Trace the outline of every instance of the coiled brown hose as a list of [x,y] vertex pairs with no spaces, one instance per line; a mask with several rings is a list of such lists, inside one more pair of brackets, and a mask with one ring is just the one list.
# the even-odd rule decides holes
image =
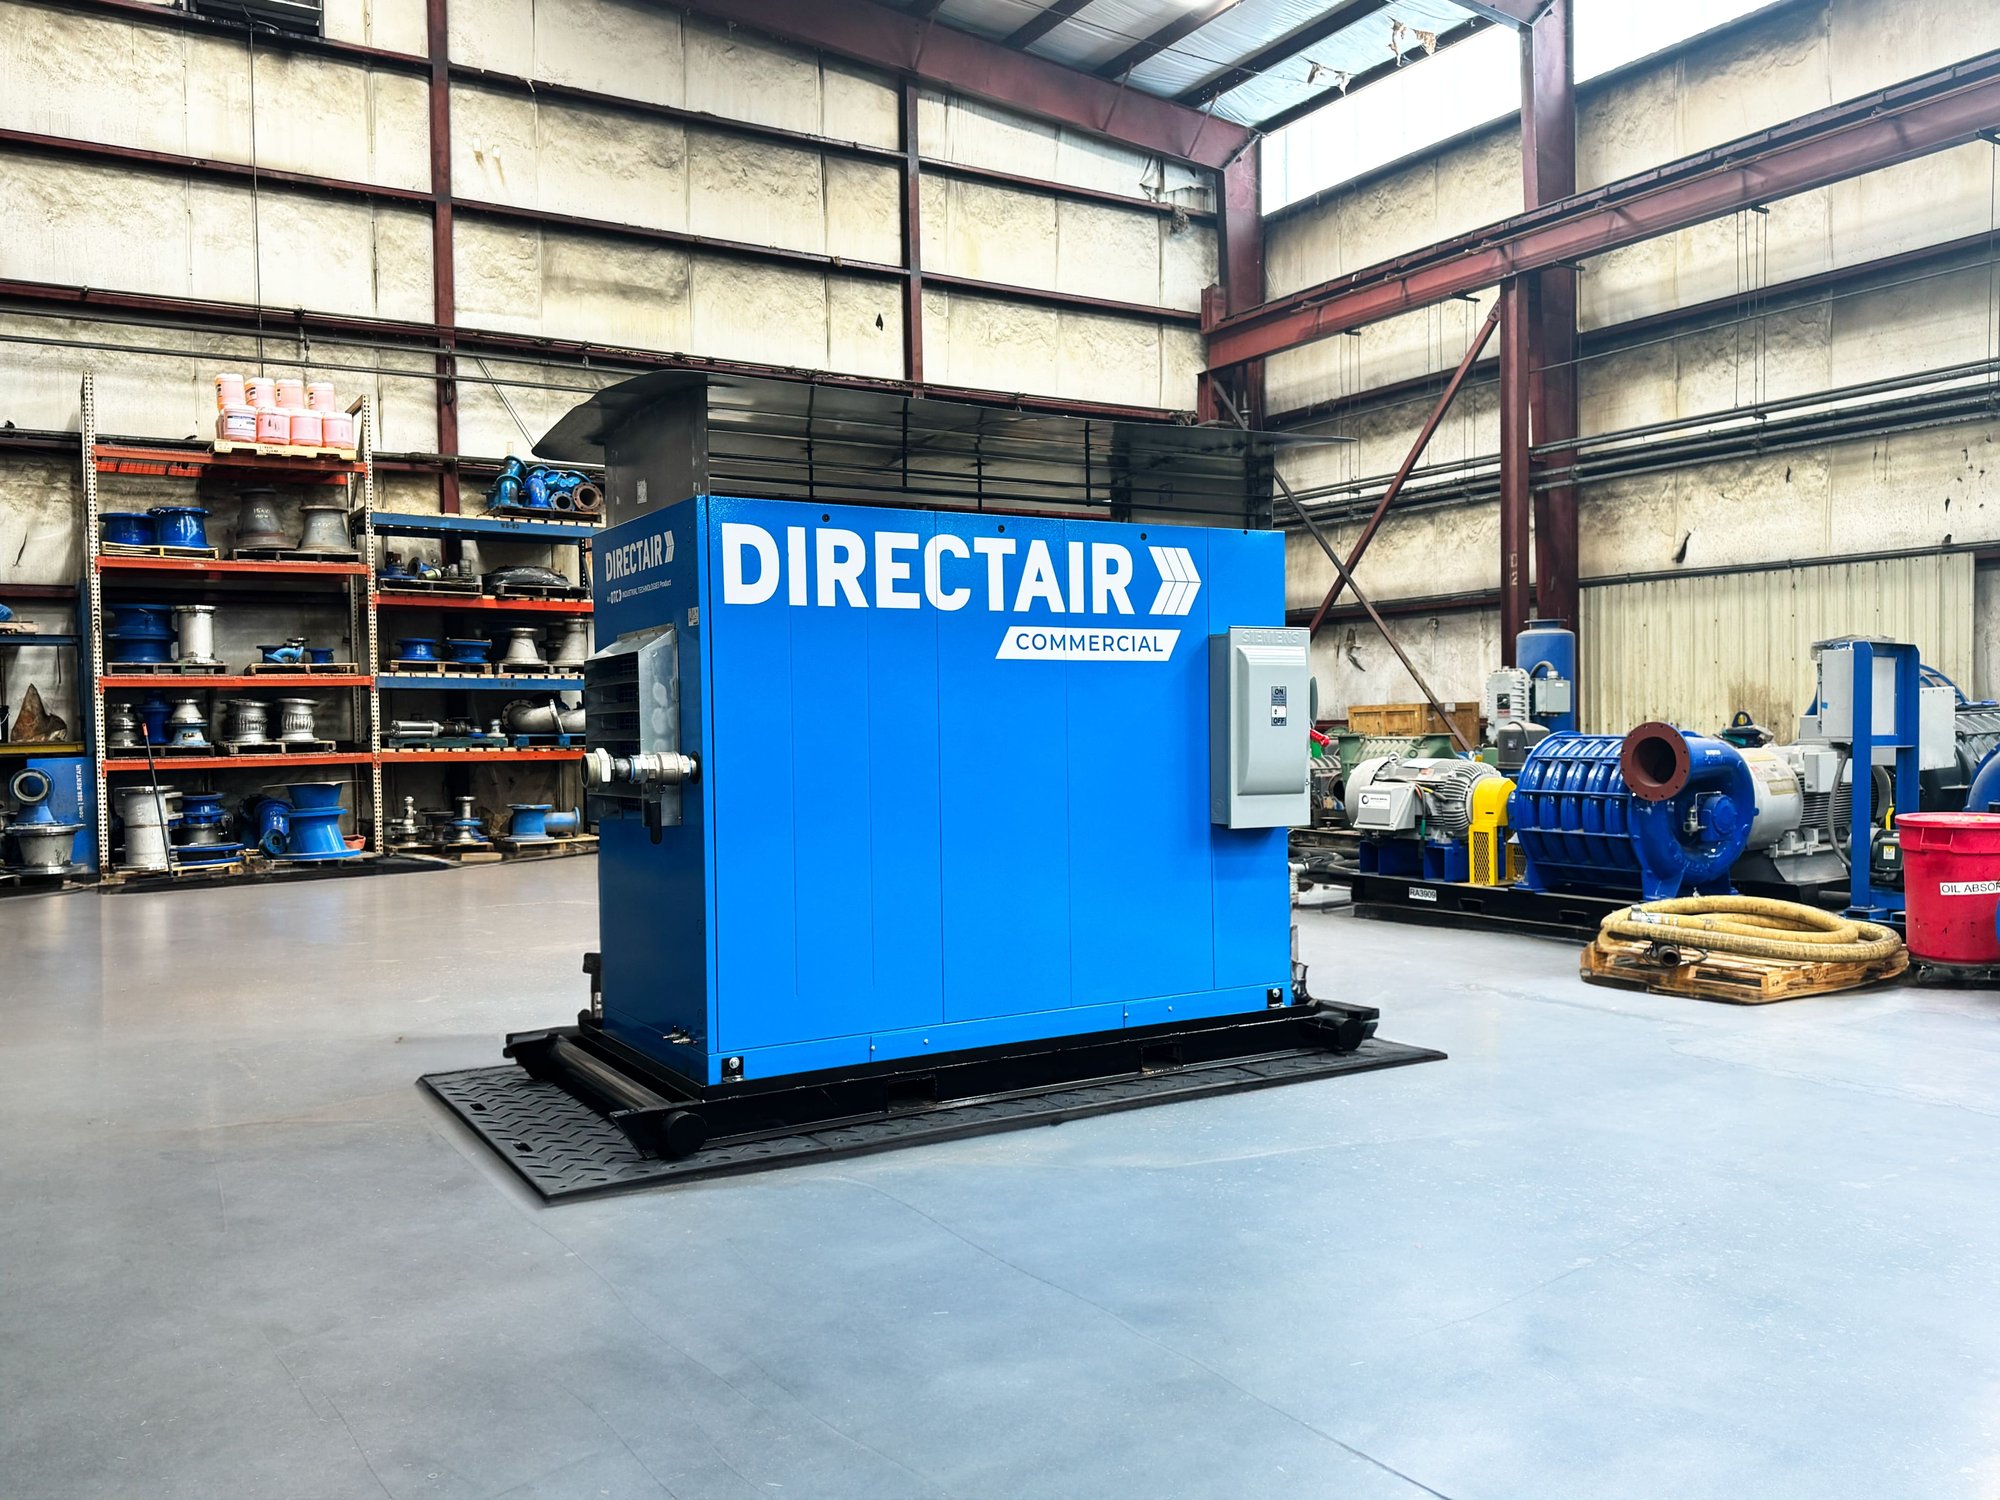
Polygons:
[[1903,940],[1886,926],[1847,919],[1819,909],[1781,900],[1742,896],[1712,896],[1673,899],[1640,904],[1612,912],[1600,923],[1600,935],[1646,942],[1682,944],[1717,953],[1806,962],[1870,962],[1889,957],[1901,949]]

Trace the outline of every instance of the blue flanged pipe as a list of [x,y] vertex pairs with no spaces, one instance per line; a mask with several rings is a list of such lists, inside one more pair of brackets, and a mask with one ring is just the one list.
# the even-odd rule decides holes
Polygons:
[[157,533],[153,516],[145,513],[103,512],[101,516],[103,540],[107,545],[148,546],[157,545]]
[[264,664],[298,664],[305,659],[307,650],[302,639],[295,638],[281,645],[271,644],[260,644],[258,648]]
[[292,805],[285,799],[262,794],[251,806],[251,815],[254,821],[256,843],[266,854],[276,857],[285,853],[289,836]]
[[400,661],[438,661],[438,642],[436,638],[400,638],[397,642],[396,659]]
[[511,804],[511,816],[507,837],[517,842],[535,842],[550,841],[551,836],[546,827],[546,819],[552,810],[552,804]]
[[173,706],[157,691],[150,694],[138,707],[137,711],[144,729],[144,738],[147,743],[158,745],[166,743],[168,737],[167,725]]
[[194,506],[153,506],[148,513],[155,523],[158,546],[205,549],[209,545],[205,533],[205,518],[209,513],[206,508]]
[[281,789],[289,793],[291,804],[289,819],[290,827],[282,858],[294,862],[326,862],[357,857],[361,851],[348,849],[339,827],[339,819],[347,810],[340,805],[341,784],[336,782],[293,783]]
[[444,643],[452,663],[462,665],[486,665],[489,660],[492,641],[483,639],[446,639]]
[[581,821],[580,809],[573,808],[568,810],[550,811],[543,819],[545,831],[552,836],[572,836],[580,831]]
[[29,767],[16,772],[9,781],[9,793],[23,809],[11,825],[15,827],[61,824],[49,802],[54,783],[47,773],[35,767]]
[[1751,770],[1734,746],[1708,736],[1687,735],[1670,725],[1653,721],[1622,736],[1553,733],[1536,746],[1523,767],[1508,803],[1509,822],[1527,859],[1522,885],[1534,890],[1639,891],[1645,900],[1730,892],[1729,869],[1744,852],[1757,811]]
[[170,607],[162,604],[115,604],[110,606],[112,619],[106,638],[110,649],[110,659],[120,663],[164,663],[173,659],[173,632]]
[[181,810],[181,821],[188,827],[200,827],[220,825],[224,817],[223,796],[219,793],[188,793],[183,796]]

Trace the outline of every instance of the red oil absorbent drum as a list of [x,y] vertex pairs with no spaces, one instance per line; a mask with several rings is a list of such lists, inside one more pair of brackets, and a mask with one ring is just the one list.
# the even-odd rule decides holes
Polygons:
[[1919,961],[1980,966],[2000,966],[2000,936],[1996,936],[1996,911],[2000,911],[2000,814],[1977,812],[1935,812],[1900,815],[1895,822],[1905,864],[1906,942],[1912,958]]

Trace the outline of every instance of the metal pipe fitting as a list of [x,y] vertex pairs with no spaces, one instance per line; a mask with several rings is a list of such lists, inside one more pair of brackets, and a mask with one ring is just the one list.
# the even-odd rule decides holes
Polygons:
[[699,767],[696,758],[675,752],[642,753],[629,756],[615,756],[600,747],[587,750],[582,763],[586,786],[609,786],[622,783],[643,787],[653,785],[677,785],[697,778]]

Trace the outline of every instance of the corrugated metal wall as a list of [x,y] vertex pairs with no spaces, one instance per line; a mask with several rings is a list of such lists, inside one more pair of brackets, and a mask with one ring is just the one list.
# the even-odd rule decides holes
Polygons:
[[1813,688],[1811,643],[1838,635],[1869,634],[1918,643],[1925,661],[1963,684],[1971,683],[1974,652],[1973,558],[1969,552],[1868,562],[1752,571],[1584,588],[1582,599],[1582,712],[1586,729],[1618,733],[1648,719],[1666,719],[1691,729],[1714,731],[1742,709],[1789,741]]

